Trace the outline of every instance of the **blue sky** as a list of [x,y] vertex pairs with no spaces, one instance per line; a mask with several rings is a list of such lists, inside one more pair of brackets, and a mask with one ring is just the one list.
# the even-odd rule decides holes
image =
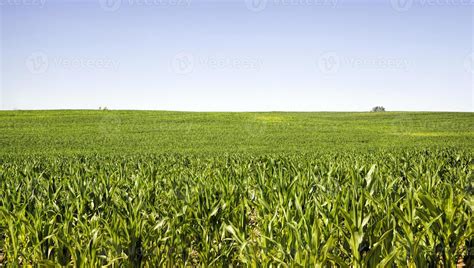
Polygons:
[[373,1],[351,0],[237,0],[218,1],[189,0],[0,0],[1,16],[1,72],[0,109],[97,109],[100,105],[113,109],[140,109],[208,111],[366,111],[377,105],[384,105],[388,110],[433,111],[473,111],[473,1],[449,0],[395,0]]

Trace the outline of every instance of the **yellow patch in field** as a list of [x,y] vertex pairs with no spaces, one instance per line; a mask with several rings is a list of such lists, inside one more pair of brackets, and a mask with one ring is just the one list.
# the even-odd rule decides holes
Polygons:
[[413,133],[409,133],[407,134],[411,136],[422,137],[433,137],[444,136],[444,134],[443,133],[435,132],[417,132]]
[[444,132],[415,132],[413,133],[408,133],[406,134],[410,136],[421,137],[439,137],[456,136],[461,136],[464,134],[462,133]]
[[256,120],[259,121],[271,123],[279,123],[285,121],[285,118],[283,116],[271,115],[258,115],[260,116],[256,116]]

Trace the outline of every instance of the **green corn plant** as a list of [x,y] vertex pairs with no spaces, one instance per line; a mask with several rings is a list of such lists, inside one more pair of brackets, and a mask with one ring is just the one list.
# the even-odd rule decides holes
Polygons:
[[8,266],[130,267],[196,267],[235,266],[266,267],[270,266],[337,267],[405,267],[452,266],[467,256],[472,238],[472,157],[470,152],[456,149],[434,150],[414,150],[333,153],[264,155],[227,154],[218,156],[166,154],[110,155],[97,154],[81,155],[14,155],[0,157],[0,256],[0,264]]

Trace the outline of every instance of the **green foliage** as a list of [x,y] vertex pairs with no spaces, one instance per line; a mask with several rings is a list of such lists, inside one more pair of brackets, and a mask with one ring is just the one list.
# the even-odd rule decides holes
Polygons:
[[474,113],[194,113],[102,110],[98,111],[0,111],[0,266],[148,267],[203,266],[220,267],[235,266],[266,267],[270,266],[337,267],[450,267],[473,251],[473,169]]
[[371,111],[374,112],[384,112],[386,111],[384,107],[382,106],[377,106],[373,107]]
[[111,266],[153,267],[170,266],[239,266],[266,267],[273,265],[315,267],[337,266],[344,267],[427,267],[437,265],[453,267],[458,260],[466,255],[473,236],[472,214],[473,160],[470,151],[447,149],[443,150],[407,150],[395,152],[381,151],[369,153],[276,154],[264,156],[242,155],[225,155],[205,157],[175,154],[124,156],[91,155],[59,156],[5,156],[0,159],[0,246],[4,252],[6,265],[62,265],[82,267]]

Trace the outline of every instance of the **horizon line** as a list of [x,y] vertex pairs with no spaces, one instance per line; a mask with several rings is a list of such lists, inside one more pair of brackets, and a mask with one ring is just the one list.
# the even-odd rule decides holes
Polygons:
[[354,111],[332,110],[317,110],[309,111],[287,110],[267,110],[257,111],[253,110],[243,111],[219,110],[177,110],[143,109],[112,109],[108,108],[102,109],[89,109],[85,108],[73,109],[66,109],[58,108],[56,109],[0,109],[0,112],[17,112],[25,111],[23,112],[46,111],[112,111],[116,111],[159,112],[196,113],[375,113],[379,114],[388,113],[404,113],[402,112],[411,113],[474,113],[474,111],[463,111],[441,110],[392,110],[380,112],[374,112],[369,110],[365,111]]

